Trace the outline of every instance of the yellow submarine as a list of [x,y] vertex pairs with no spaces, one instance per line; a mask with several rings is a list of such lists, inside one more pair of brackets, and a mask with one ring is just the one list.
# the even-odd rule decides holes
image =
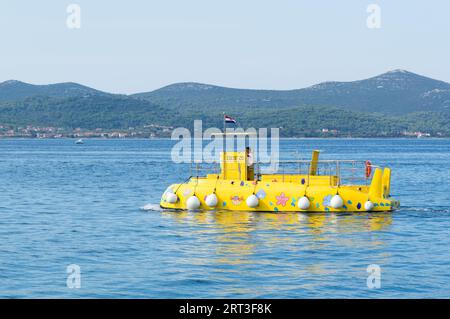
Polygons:
[[271,173],[260,173],[258,163],[253,163],[250,148],[246,147],[245,151],[221,152],[218,172],[200,177],[197,164],[196,171],[186,182],[170,185],[163,194],[159,205],[164,209],[177,210],[218,210],[241,211],[274,212],[371,212],[392,211],[400,207],[400,202],[390,197],[390,186],[391,172],[390,168],[383,168],[372,165],[369,161],[335,160],[319,161],[319,150],[313,151],[311,160],[280,161],[277,172]]

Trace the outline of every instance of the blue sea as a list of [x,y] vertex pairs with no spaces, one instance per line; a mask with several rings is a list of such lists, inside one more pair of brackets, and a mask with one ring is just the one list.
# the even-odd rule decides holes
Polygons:
[[[321,149],[321,159],[344,159],[371,160],[373,164],[387,165],[392,168],[392,195],[401,201],[401,209],[392,213],[347,213],[337,214],[217,212],[164,212],[159,207],[160,196],[169,184],[185,180],[190,175],[185,165],[172,164],[170,153],[173,140],[85,140],[85,145],[75,145],[71,139],[53,140],[24,139],[20,140],[0,140],[0,297],[25,298],[314,298],[450,298],[450,139],[290,139],[281,141],[282,155],[309,158],[312,149]],[[79,288],[73,288],[68,280],[67,266],[76,264],[80,268]],[[379,286],[368,288],[368,265],[379,265]]]

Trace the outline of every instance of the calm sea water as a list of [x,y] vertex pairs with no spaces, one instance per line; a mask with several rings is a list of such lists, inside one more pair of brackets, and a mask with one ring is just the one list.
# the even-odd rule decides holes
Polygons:
[[[299,214],[237,213],[223,212],[207,213],[163,212],[158,207],[160,195],[170,183],[184,180],[189,174],[185,166],[173,164],[170,159],[171,140],[87,140],[85,145],[75,145],[73,140],[0,140],[0,297],[54,297],[75,298],[79,297],[188,298],[250,297],[269,298],[349,297],[368,298],[394,297],[411,298],[450,297],[450,140],[426,139],[301,139],[282,141],[281,148],[285,156],[298,152],[306,159],[313,148],[322,150],[322,159],[371,159],[373,163],[392,166],[392,194],[401,200],[402,208],[395,213]],[[367,287],[367,266],[374,263],[381,267],[381,288],[372,290]],[[81,267],[81,289],[68,289],[66,268],[72,263]]]

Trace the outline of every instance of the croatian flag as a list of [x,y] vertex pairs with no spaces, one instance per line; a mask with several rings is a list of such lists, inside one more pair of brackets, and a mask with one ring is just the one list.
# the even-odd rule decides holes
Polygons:
[[236,124],[236,120],[233,118],[227,115],[224,115],[224,119],[225,123],[232,123]]

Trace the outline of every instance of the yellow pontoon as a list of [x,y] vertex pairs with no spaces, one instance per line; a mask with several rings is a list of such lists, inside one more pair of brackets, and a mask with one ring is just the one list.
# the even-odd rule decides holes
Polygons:
[[166,209],[202,210],[260,211],[283,212],[326,212],[391,211],[397,209],[400,205],[399,201],[392,199],[390,195],[390,184],[391,172],[389,168],[383,168],[372,165],[369,161],[345,161],[341,160],[327,161],[319,161],[319,151],[314,151],[311,161],[280,161],[278,171],[273,173],[259,173],[258,163],[252,163],[249,154],[249,148],[242,152],[222,152],[217,172],[199,177],[200,167],[196,165],[194,174],[186,182],[169,186],[162,196],[160,206]]

